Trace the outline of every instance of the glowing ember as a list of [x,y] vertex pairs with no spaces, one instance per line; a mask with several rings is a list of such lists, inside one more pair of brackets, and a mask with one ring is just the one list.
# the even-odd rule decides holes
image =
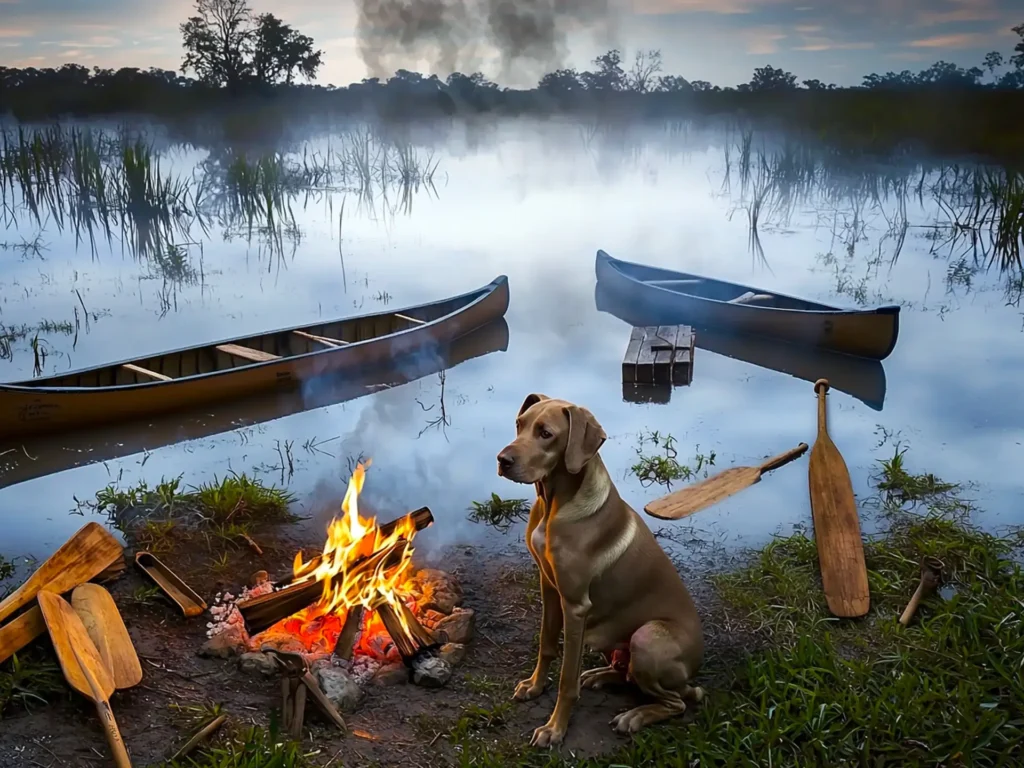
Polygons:
[[[413,549],[410,544],[417,530],[412,519],[405,518],[387,535],[382,534],[375,517],[364,518],[359,514],[358,499],[363,487],[366,469],[371,465],[368,460],[358,464],[350,480],[342,505],[342,514],[331,521],[327,528],[327,540],[318,563],[314,561],[304,562],[300,551],[293,562],[294,583],[314,580],[323,584],[323,595],[317,603],[272,627],[267,634],[287,634],[299,639],[307,649],[333,649],[349,609],[359,606],[366,608],[361,649],[369,649],[369,635],[387,632],[373,610],[385,601],[394,608],[408,636],[413,636],[399,604],[408,601],[409,596],[403,589],[411,574]],[[374,555],[372,563],[365,559]]]

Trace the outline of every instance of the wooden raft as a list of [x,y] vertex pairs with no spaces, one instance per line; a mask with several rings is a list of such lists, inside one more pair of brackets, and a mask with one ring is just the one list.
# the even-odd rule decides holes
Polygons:
[[634,327],[623,361],[622,370],[623,385],[683,386],[691,384],[692,376],[695,335],[690,326],[654,326],[648,327]]

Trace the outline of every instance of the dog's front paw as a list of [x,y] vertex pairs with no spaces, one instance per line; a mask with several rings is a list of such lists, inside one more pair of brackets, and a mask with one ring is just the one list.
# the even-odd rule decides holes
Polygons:
[[533,699],[541,695],[545,689],[545,685],[543,681],[538,681],[533,676],[519,682],[513,695],[514,700],[527,701]]
[[531,746],[543,748],[554,746],[561,744],[564,738],[566,731],[565,727],[560,727],[550,722],[540,727],[535,730],[531,739]]

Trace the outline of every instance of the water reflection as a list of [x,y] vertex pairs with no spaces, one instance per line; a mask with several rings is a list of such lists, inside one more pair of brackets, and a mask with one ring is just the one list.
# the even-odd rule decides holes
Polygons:
[[[181,475],[191,484],[243,470],[289,486],[316,527],[341,498],[347,457],[373,456],[365,502],[387,510],[431,505],[438,523],[416,540],[425,554],[439,543],[505,541],[465,519],[471,500],[529,494],[495,476],[494,455],[511,435],[515,410],[531,390],[565,397],[590,407],[611,437],[601,451],[625,498],[637,509],[666,489],[642,486],[631,473],[641,431],[672,432],[683,458],[714,449],[718,466],[750,465],[814,435],[813,379],[825,374],[836,388],[829,427],[863,499],[881,458],[892,454],[879,435],[902,439],[912,466],[955,482],[975,482],[984,526],[1022,522],[1017,468],[1024,457],[1024,404],[1015,391],[1024,367],[1021,350],[1020,273],[1013,252],[1016,176],[1005,170],[940,165],[909,156],[884,164],[785,143],[785,137],[724,133],[712,126],[591,126],[512,122],[466,126],[411,138],[380,134],[391,169],[403,165],[397,147],[407,145],[434,169],[434,189],[422,180],[410,209],[394,186],[359,195],[358,172],[330,181],[308,169],[365,144],[330,133],[303,137],[297,144],[246,151],[246,176],[233,153],[201,141],[169,152],[153,141],[163,179],[185,179],[192,189],[180,231],[162,229],[164,246],[140,260],[133,250],[155,238],[123,235],[117,218],[137,213],[86,192],[62,169],[60,210],[48,211],[52,178],[30,179],[36,213],[21,203],[22,183],[5,180],[0,377],[13,381],[33,375],[35,348],[45,350],[45,374],[278,327],[458,294],[508,273],[511,291],[507,353],[476,357],[448,370],[358,398],[346,385],[335,394],[344,401],[279,416],[243,405],[208,418],[216,433],[167,432],[95,436],[91,457],[122,443],[104,463],[77,454],[69,466],[41,449],[36,455],[58,473],[17,458],[23,480],[0,491],[6,551],[42,554],[83,523],[66,511],[111,481],[123,485]],[[795,350],[698,333],[693,382],[662,405],[623,402],[620,365],[633,317],[595,302],[593,259],[598,247],[633,261],[704,274],[829,303],[900,304],[901,342],[885,366],[809,359]],[[689,540],[751,545],[810,521],[806,472],[792,466],[687,523],[658,526]],[[299,179],[270,198],[245,194],[285,177]],[[78,237],[70,210],[95,223],[95,255],[87,233]],[[975,187],[984,217],[966,211]],[[750,258],[752,228],[764,258]],[[292,445],[294,473],[280,457]],[[153,228],[175,221],[152,216]]]

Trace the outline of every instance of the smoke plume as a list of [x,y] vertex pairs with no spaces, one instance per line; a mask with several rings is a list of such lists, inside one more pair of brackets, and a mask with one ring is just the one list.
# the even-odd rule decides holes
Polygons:
[[373,77],[387,78],[399,68],[415,69],[426,63],[432,71],[445,74],[455,71],[470,73],[479,69],[482,46],[490,46],[498,51],[503,76],[528,72],[531,76],[560,67],[568,52],[568,37],[577,32],[607,33],[611,14],[609,0],[358,0],[357,38],[360,55]]

